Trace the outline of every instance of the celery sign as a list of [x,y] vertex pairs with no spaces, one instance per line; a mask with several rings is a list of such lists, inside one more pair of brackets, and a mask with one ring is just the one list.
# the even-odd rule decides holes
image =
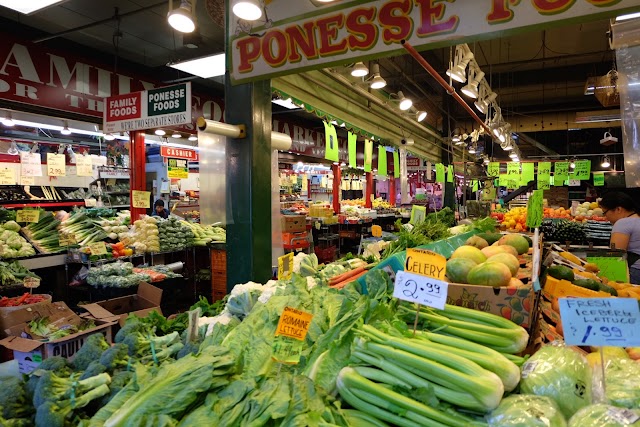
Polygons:
[[439,309],[444,310],[446,302],[448,290],[448,283],[444,281],[446,270],[446,259],[441,255],[431,251],[422,249],[408,249],[404,271],[399,271],[396,276],[393,296],[399,299]]

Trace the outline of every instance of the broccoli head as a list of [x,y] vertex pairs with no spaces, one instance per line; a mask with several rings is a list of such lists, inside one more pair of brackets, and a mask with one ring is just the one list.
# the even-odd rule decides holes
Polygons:
[[103,352],[109,348],[109,345],[102,334],[96,333],[98,334],[93,334],[87,337],[83,345],[76,354],[72,362],[74,369],[78,371],[83,371],[87,369],[91,362],[99,360]]
[[119,369],[123,369],[127,368],[130,364],[129,350],[128,346],[122,343],[117,343],[108,349],[101,355],[100,359],[100,363],[105,366],[107,370],[111,372],[115,371]]
[[109,385],[110,393],[102,398],[100,402],[100,406],[103,407],[107,405],[113,398],[117,394],[126,386],[127,386],[134,376],[134,371],[119,371],[112,376],[111,382]]
[[33,423],[31,419],[29,418],[16,418],[6,419],[1,416],[0,417],[0,426],[5,427],[32,427]]
[[138,358],[150,356],[154,352],[160,352],[165,347],[167,347],[179,342],[179,334],[176,332],[160,337],[150,333],[134,332],[130,332],[124,339],[122,343],[128,346],[130,356]]
[[86,406],[93,400],[104,396],[109,393],[109,387],[105,384],[103,384],[80,396],[73,399],[68,399],[51,401],[46,401],[37,407],[35,422],[35,427],[65,427],[78,424],[74,420],[75,415],[74,411]]
[[178,352],[177,357],[177,359],[179,359],[190,354],[196,355],[200,350],[200,343],[198,342],[187,342],[182,349]]
[[[14,377],[0,377],[0,383],[2,386],[0,389],[0,417],[7,419],[15,419],[28,416],[33,412],[25,389],[26,385],[21,379]],[[5,426],[1,422],[0,425]]]
[[82,380],[99,375],[107,371],[107,368],[102,364],[98,361],[93,361],[82,374],[79,379]]
[[137,316],[131,315],[127,318],[125,325],[119,330],[114,339],[115,343],[122,343],[127,336],[136,333],[140,333],[146,335],[152,332],[151,328],[146,324],[141,321]]
[[65,377],[71,375],[73,371],[72,370],[66,359],[59,356],[54,356],[44,360],[35,371],[31,373],[26,384],[26,389],[29,399],[31,399],[39,382],[41,374],[45,371],[55,372],[58,376]]
[[76,398],[89,391],[102,385],[106,385],[110,383],[110,377],[106,372],[83,380],[78,380],[76,375],[67,378],[63,377],[59,377],[55,374],[47,371],[42,376],[38,384],[33,397],[33,403],[36,408],[48,401],[59,401],[71,398],[73,394]]

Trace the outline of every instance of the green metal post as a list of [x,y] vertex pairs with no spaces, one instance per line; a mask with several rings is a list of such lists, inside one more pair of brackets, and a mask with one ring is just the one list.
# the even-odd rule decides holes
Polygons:
[[269,80],[233,86],[227,73],[225,85],[225,123],[246,125],[246,137],[242,139],[228,138],[226,146],[227,167],[227,290],[230,291],[235,284],[253,281],[264,283],[272,277],[271,206],[271,88]]

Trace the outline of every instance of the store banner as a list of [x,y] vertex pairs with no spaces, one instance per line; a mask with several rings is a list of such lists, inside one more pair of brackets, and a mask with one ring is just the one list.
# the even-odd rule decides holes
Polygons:
[[575,167],[573,171],[569,176],[569,179],[578,180],[589,180],[591,176],[591,160],[580,160],[575,162]]
[[556,162],[554,165],[554,174],[556,186],[561,186],[564,181],[568,179],[569,173],[569,162]]
[[454,175],[455,177],[453,165],[448,165],[447,168],[447,182],[449,183],[453,183],[454,181]]
[[385,177],[387,176],[387,147],[380,145],[378,147],[378,156],[377,175]]
[[435,165],[436,175],[435,181],[438,183],[444,183],[445,181],[445,166],[441,163],[439,163]]
[[303,1],[264,1],[262,18],[253,22],[230,18],[227,28],[229,46],[225,49],[230,55],[231,79],[235,83],[268,78],[272,76],[299,73],[312,69],[324,69],[332,66],[405,53],[400,41],[406,40],[418,49],[436,45],[453,45],[492,37],[504,37],[527,28],[543,29],[565,21],[583,22],[615,16],[627,11],[637,11],[637,0],[534,0],[528,1],[482,0],[456,2],[396,0],[328,2],[319,0]]
[[329,160],[333,162],[339,162],[339,148],[338,144],[337,133],[334,126],[330,122],[323,121],[325,129],[325,159]]
[[596,186],[604,186],[605,181],[604,172],[593,172],[593,185]]
[[41,157],[39,153],[22,152],[20,153],[21,167],[21,176],[28,177],[38,177],[42,176]]
[[394,150],[393,153],[394,173],[394,178],[399,178],[400,176],[400,163],[399,154],[397,150]]
[[487,175],[491,177],[495,177],[499,176],[500,172],[500,163],[498,162],[490,162],[488,166],[487,167]]
[[198,152],[194,150],[173,147],[161,146],[161,150],[160,153],[162,157],[166,157],[186,159],[190,161],[197,162],[199,158],[198,157]]
[[348,163],[350,168],[357,168],[357,135],[351,132],[348,132],[348,149],[349,161]]
[[365,139],[365,143],[364,148],[365,146],[364,155],[364,171],[367,172],[372,172],[373,147],[373,141],[368,139]]
[[521,180],[521,184],[523,185],[527,185],[530,181],[534,181],[535,179],[535,163],[531,162],[525,162],[520,166],[522,167]]

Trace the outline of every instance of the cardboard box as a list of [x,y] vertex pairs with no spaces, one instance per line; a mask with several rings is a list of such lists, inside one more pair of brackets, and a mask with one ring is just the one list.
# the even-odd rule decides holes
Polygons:
[[515,287],[495,287],[475,285],[450,283],[448,287],[447,303],[458,306],[469,308],[502,316],[527,329],[534,323],[532,318],[535,302],[535,294],[531,285],[523,285]]
[[17,361],[20,373],[28,374],[37,368],[44,359],[55,356],[61,356],[71,361],[82,345],[87,336],[97,333],[104,335],[107,342],[112,343],[112,327],[116,322],[94,320],[97,327],[70,335],[57,340],[44,342],[28,335],[28,322],[37,317],[48,317],[51,323],[79,325],[83,320],[67,307],[64,302],[56,302],[33,309],[28,307],[14,312],[6,320],[10,326],[4,331],[10,336],[0,340],[0,344],[13,352],[14,357]]
[[281,217],[282,233],[289,233],[302,232],[306,231],[306,216],[302,215],[284,215]]
[[122,326],[125,322],[129,314],[133,314],[139,317],[144,317],[154,310],[162,314],[160,306],[163,291],[159,288],[142,281],[138,287],[137,294],[97,302],[80,306],[89,312],[90,316],[98,320],[118,322]]

